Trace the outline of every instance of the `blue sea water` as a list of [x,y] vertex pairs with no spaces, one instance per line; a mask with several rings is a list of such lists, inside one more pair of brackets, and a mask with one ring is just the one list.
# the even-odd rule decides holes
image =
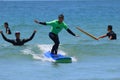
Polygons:
[[[118,0],[84,0],[80,1],[0,1],[0,30],[4,30],[3,31],[6,37],[11,38],[11,39],[16,37],[14,37],[14,32],[16,31],[20,31],[21,33],[21,38],[27,38],[31,35],[35,28],[37,30],[37,34],[35,36],[33,40],[27,43],[23,46],[14,46],[4,41],[0,35],[0,80],[120,80],[120,41],[119,37],[120,33],[119,31],[120,27],[120,1]],[[67,23],[70,29],[77,34],[81,36],[77,38],[72,36],[64,30],[59,34],[60,39],[61,43],[58,51],[65,55],[70,56],[72,57],[73,61],[72,63],[68,64],[57,64],[53,63],[49,60],[48,60],[43,57],[43,53],[50,50],[53,44],[53,42],[49,39],[48,34],[50,30],[50,26],[45,26],[39,25],[34,23],[34,19],[37,19],[41,21],[50,21],[56,19],[59,14],[61,14],[61,13],[65,15],[65,23]],[[113,41],[108,40],[108,38],[105,38],[98,41],[95,40],[78,31],[76,28],[78,26],[97,37],[99,36],[107,33],[107,27],[109,24],[113,25],[113,29],[117,34],[117,40]],[[3,22],[8,22],[12,32],[12,35],[9,35],[5,34],[5,30],[3,26]]]

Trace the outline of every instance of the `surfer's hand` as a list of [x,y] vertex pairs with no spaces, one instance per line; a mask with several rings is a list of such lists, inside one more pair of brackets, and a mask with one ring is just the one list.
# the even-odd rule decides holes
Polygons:
[[38,30],[34,30],[34,33],[38,32],[36,31]]
[[102,37],[98,37],[97,40],[98,40]]
[[38,20],[34,20],[34,22],[39,24],[39,21]]
[[79,35],[75,35],[75,37],[81,37]]

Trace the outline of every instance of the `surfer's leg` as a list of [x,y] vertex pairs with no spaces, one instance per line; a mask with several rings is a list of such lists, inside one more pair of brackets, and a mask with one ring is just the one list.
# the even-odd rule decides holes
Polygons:
[[56,36],[55,41],[55,47],[54,45],[55,49],[55,54],[57,54],[59,45],[60,43],[59,38],[60,37]]
[[51,53],[55,54],[55,35],[54,34],[50,32],[49,35],[50,39],[53,40],[54,44],[52,47],[51,52]]
[[57,54],[58,48],[60,42],[59,41],[58,35],[54,35],[56,34],[50,32],[49,35],[49,37],[53,40],[54,44],[52,48],[51,53],[56,54]]

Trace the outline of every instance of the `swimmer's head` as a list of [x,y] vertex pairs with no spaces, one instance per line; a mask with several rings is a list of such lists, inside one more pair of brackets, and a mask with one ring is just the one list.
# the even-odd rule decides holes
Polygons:
[[108,25],[108,29],[106,30],[111,31],[112,31],[112,25]]
[[9,25],[8,22],[5,22],[4,25],[5,28],[8,28]]
[[15,33],[16,39],[20,39],[20,32],[18,31],[16,32]]

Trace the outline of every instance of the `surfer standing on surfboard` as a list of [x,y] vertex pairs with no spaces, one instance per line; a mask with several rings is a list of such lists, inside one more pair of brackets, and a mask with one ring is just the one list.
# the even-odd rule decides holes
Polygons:
[[108,33],[104,35],[99,37],[98,39],[103,38],[109,36],[107,37],[111,40],[116,40],[117,38],[117,36],[115,32],[113,31],[112,30],[112,25],[108,25],[108,30],[107,28],[108,32]]
[[59,34],[60,31],[64,28],[66,30],[72,35],[77,37],[78,36],[74,34],[67,26],[63,21],[64,21],[64,16],[65,15],[61,14],[58,16],[58,20],[54,20],[49,22],[40,22],[37,20],[33,21],[36,23],[44,25],[48,25],[52,26],[49,34],[49,37],[53,40],[54,44],[51,50],[52,55],[53,54],[56,54],[57,55],[58,48],[60,43],[58,34]]

